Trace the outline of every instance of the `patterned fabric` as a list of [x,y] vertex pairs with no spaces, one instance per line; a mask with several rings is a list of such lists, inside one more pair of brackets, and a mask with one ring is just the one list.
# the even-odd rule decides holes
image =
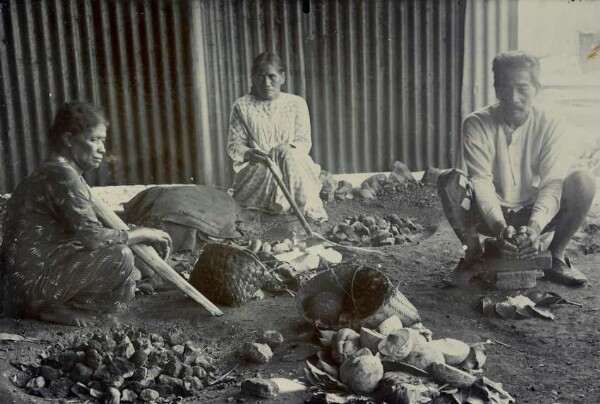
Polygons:
[[[230,119],[228,149],[228,153],[233,162],[235,172],[234,197],[242,206],[279,214],[288,211],[290,206],[268,168],[260,164],[254,164],[244,161],[244,154],[253,146],[267,152],[278,168],[283,180],[299,208],[310,218],[319,220],[328,218],[319,195],[322,185],[319,178],[320,166],[314,163],[308,154],[311,148],[310,120],[307,104],[301,97],[281,92],[277,99],[270,101],[259,100],[250,94],[241,97],[234,103]],[[240,120],[240,116],[252,132],[255,144],[249,139]]]
[[15,314],[36,317],[41,311],[66,305],[95,312],[110,312],[122,307],[133,297],[135,283],[133,275],[134,259],[132,252],[127,246],[127,231],[104,228],[96,216],[89,186],[65,158],[53,155],[33,173],[20,183],[9,201],[6,214],[5,231],[2,248],[7,294]]

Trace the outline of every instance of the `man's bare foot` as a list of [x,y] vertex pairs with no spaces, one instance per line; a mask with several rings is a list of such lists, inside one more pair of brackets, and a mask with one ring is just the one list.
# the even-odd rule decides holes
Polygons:
[[83,327],[96,325],[99,321],[97,317],[85,311],[72,308],[60,307],[45,311],[39,314],[39,318],[44,321],[61,324]]

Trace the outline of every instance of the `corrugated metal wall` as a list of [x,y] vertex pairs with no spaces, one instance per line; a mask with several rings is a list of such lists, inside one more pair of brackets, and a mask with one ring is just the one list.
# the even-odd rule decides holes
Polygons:
[[90,101],[106,107],[110,122],[108,162],[88,180],[94,184],[115,184],[189,182],[194,176],[195,146],[190,134],[194,132],[192,104],[190,32],[189,4],[183,2],[160,0],[119,1],[71,0],[20,0],[1,3],[0,45],[0,191],[9,191],[41,162],[48,152],[46,135],[56,110],[62,102],[79,99]]
[[[496,98],[493,82],[492,61],[497,54],[503,51],[517,49],[518,45],[518,0],[474,0],[467,3],[464,33],[465,39],[461,105],[463,118],[469,113],[495,102]],[[466,170],[461,148],[453,162],[455,166]]]
[[224,155],[230,107],[235,99],[249,91],[252,59],[259,53],[268,50],[278,53],[289,68],[285,90],[307,98],[313,129],[313,157],[323,168],[333,172],[358,172],[387,170],[395,159],[405,161],[413,171],[423,169],[428,165],[447,166],[456,158],[460,117],[460,98],[462,67],[464,2],[429,0],[398,0],[351,1],[339,0],[305,1],[258,0],[220,1],[205,0],[196,4],[195,49],[203,49],[205,62],[196,76],[196,85],[204,90],[206,97],[203,113],[210,114],[210,149],[203,150],[204,159],[218,159],[219,165],[228,163]]
[[308,0],[202,0],[190,1],[144,0],[117,1],[103,0],[25,0],[1,3],[0,46],[0,191],[9,191],[46,156],[46,133],[57,106],[66,99],[87,99],[106,107],[111,123],[109,162],[89,181],[95,184],[114,184],[188,182],[228,185],[231,179],[230,164],[225,152],[229,111],[234,100],[248,91],[251,62],[257,53],[270,49],[280,54],[289,68],[286,90],[307,98],[313,123],[313,157],[324,169],[334,172],[386,171],[393,160],[403,160],[415,171],[431,165],[447,167],[455,160],[459,139],[465,2],[450,0]]

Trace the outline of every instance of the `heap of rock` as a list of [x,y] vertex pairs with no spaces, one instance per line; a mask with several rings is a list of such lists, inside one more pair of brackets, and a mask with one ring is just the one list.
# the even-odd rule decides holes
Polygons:
[[193,396],[209,384],[215,370],[204,353],[194,346],[193,341],[185,341],[181,333],[173,331],[164,336],[153,333],[148,334],[139,330],[116,329],[109,333],[96,333],[79,345],[58,351],[45,358],[25,386],[28,392],[46,398],[63,398],[76,397],[85,401],[108,403],[112,404],[140,402],[166,402],[177,397]]
[[328,233],[328,239],[344,245],[375,246],[380,246],[410,243],[414,242],[415,238],[419,231],[419,227],[410,218],[402,217],[396,214],[391,214],[384,217],[373,215],[366,215],[350,216],[346,218],[340,223],[332,228]]

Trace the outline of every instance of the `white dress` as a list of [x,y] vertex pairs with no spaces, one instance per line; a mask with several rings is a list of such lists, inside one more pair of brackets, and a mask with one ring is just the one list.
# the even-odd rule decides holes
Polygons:
[[[234,197],[242,206],[272,213],[282,213],[289,210],[290,206],[268,168],[262,164],[255,164],[244,161],[244,153],[253,147],[258,148],[269,154],[300,210],[310,218],[316,220],[326,220],[327,216],[319,195],[322,185],[319,178],[320,166],[314,163],[308,153],[311,148],[311,132],[308,108],[304,99],[293,94],[281,93],[276,99],[270,101],[260,100],[249,94],[237,99],[234,103],[230,117],[228,147],[228,154],[232,160],[235,173],[234,186]],[[243,119],[252,133],[254,144],[245,131],[240,119]]]

